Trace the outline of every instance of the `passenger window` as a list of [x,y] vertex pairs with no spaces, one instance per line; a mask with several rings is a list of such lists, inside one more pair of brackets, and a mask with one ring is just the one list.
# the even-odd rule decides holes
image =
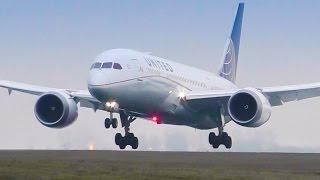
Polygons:
[[102,68],[112,68],[112,62],[105,62],[107,63],[103,63]]
[[122,66],[118,63],[114,63],[113,66],[114,70],[115,69],[121,70],[122,68]]

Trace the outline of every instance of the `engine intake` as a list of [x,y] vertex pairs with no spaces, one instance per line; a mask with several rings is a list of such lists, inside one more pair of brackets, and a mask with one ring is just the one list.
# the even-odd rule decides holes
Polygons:
[[228,110],[229,114],[231,117],[237,124],[248,127],[256,127],[260,126],[269,120],[269,119],[271,115],[271,108],[270,104],[268,100],[261,92],[256,89],[252,88],[247,88],[242,90],[241,90],[233,95],[229,100],[228,105]]
[[39,122],[45,126],[53,128],[62,128],[67,126],[74,122],[77,119],[78,113],[77,103],[67,94],[64,92],[48,92],[50,93],[43,94],[37,101],[35,105],[35,113],[36,117],[39,121]]

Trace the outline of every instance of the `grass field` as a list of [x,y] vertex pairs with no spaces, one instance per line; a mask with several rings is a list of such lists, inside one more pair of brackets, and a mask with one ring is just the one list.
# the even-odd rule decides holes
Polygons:
[[295,154],[263,153],[196,153],[174,152],[150,152],[84,151],[0,151],[0,179],[245,179],[320,179],[320,154]]

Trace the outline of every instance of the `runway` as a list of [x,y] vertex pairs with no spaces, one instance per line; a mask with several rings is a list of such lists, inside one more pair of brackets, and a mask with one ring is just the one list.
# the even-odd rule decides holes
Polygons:
[[320,154],[297,154],[275,153],[228,153],[206,152],[200,153],[178,152],[141,152],[119,151],[0,151],[0,179],[103,179],[320,179]]

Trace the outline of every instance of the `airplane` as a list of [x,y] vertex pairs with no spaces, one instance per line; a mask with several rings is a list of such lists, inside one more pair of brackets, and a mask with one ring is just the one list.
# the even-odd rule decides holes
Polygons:
[[1,80],[0,87],[8,89],[9,96],[14,91],[30,94],[38,97],[34,107],[34,112],[37,119],[42,125],[51,128],[63,128],[72,124],[78,118],[78,107],[90,108],[95,111],[100,110],[107,112],[107,117],[104,121],[105,128],[118,128],[118,120],[113,114],[119,114],[121,125],[125,133],[115,133],[115,144],[121,149],[125,149],[128,145],[137,150],[139,143],[138,139],[130,130],[130,124],[138,118],[148,120],[158,124],[181,125],[203,130],[209,130],[218,129],[218,135],[211,131],[208,136],[209,144],[214,148],[224,145],[229,150],[232,146],[232,139],[224,129],[225,125],[231,121],[241,126],[254,128],[262,125],[270,119],[272,106],[279,106],[291,101],[295,101],[320,96],[320,83],[283,86],[263,87],[251,87],[241,88],[236,85],[236,75],[239,52],[241,31],[244,8],[244,4],[239,2],[231,33],[227,40],[226,46],[218,73],[209,72],[154,56],[150,54],[127,49],[114,49],[106,51],[96,57],[89,70],[88,90],[59,89]]

